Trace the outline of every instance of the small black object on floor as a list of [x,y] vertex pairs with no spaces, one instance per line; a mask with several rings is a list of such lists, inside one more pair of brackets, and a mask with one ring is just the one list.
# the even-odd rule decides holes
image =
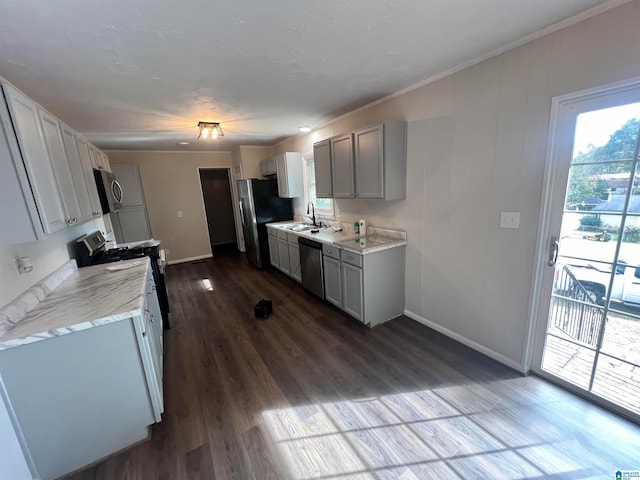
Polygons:
[[255,316],[258,318],[268,318],[272,311],[272,301],[263,299],[256,304],[255,309]]

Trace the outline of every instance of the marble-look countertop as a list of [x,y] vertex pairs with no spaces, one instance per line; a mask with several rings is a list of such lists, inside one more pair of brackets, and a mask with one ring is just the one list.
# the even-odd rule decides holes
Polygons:
[[272,227],[299,236],[340,247],[358,254],[366,254],[406,245],[406,232],[398,230],[394,230],[371,226],[367,228],[367,236],[363,237],[357,236],[352,233],[348,233],[344,230],[337,232],[330,228],[319,228],[319,232],[313,233],[309,230],[298,232],[287,229],[286,226],[299,223],[294,221],[286,221],[267,224],[268,227]]
[[127,319],[142,313],[147,287],[147,273],[150,268],[149,258],[145,258],[104,264],[78,269],[71,274],[12,325],[6,327],[0,339],[0,350],[27,344]]
[[273,227],[280,230],[313,240],[324,243],[332,244],[337,241],[350,239],[356,236],[352,233],[348,234],[343,230],[337,232],[327,227],[318,228],[318,233],[313,233],[309,230],[298,232],[285,228],[285,226],[300,223],[293,221],[284,221],[282,222],[276,222],[267,224],[268,227]]

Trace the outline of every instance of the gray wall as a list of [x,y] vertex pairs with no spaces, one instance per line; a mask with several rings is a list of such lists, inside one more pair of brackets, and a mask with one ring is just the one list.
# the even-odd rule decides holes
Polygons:
[[[551,101],[554,96],[609,83],[640,75],[640,29],[640,1],[634,1],[551,34],[451,75],[365,109],[354,112],[319,130],[278,144],[274,151],[311,151],[313,142],[382,120],[403,119],[409,121],[408,146],[407,200],[393,202],[345,199],[336,201],[339,220],[349,223],[360,217],[368,218],[370,225],[404,229],[408,234],[406,273],[406,310],[408,314],[472,345],[516,368],[523,368],[527,332]],[[521,211],[520,230],[499,229],[499,211]]]

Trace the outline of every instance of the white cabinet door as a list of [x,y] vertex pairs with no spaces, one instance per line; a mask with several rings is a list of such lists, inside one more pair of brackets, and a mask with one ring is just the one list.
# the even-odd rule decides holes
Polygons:
[[80,212],[79,221],[84,221],[92,218],[93,214],[92,205],[90,200],[89,189],[82,164],[76,140],[76,136],[74,131],[65,125],[61,124],[61,128],[62,138],[68,161],[79,206]]
[[161,414],[164,410],[163,397],[161,386],[158,382],[158,377],[155,365],[155,353],[151,343],[152,333],[147,324],[147,318],[138,316],[133,318],[135,331],[148,389],[151,400],[155,421],[160,423],[161,419]]
[[278,247],[279,267],[282,272],[288,275],[290,275],[289,249],[287,240],[278,239],[277,244],[278,242]]
[[289,260],[290,266],[290,276],[300,283],[301,281],[300,256],[299,251],[299,246],[297,243],[289,242],[288,245]]
[[3,86],[12,121],[27,172],[42,224],[45,233],[50,234],[67,227],[66,216],[53,168],[41,128],[36,104],[10,85],[4,84]]
[[277,268],[280,266],[279,261],[278,242],[277,237],[269,235],[268,239],[269,247],[270,261],[271,265]]
[[89,195],[89,199],[91,208],[92,217],[98,217],[102,215],[102,209],[98,194],[94,176],[90,150],[90,144],[83,138],[76,134],[76,143]]
[[303,161],[301,153],[297,152],[287,152],[275,156],[276,167],[279,197],[284,198],[295,198],[303,196],[303,188],[302,167]]
[[110,162],[108,157],[104,152],[100,151],[99,151],[101,158],[102,165],[104,170],[106,170],[110,172],[112,171],[111,168]]
[[342,309],[342,294],[340,265],[339,261],[324,255],[323,260],[324,273],[325,295],[326,300],[338,307]]
[[341,266],[343,297],[343,310],[358,320],[363,321],[363,280],[362,269],[342,262]]
[[64,147],[59,120],[38,107],[38,111],[45,143],[47,148],[66,215],[66,221],[68,225],[72,225],[78,222],[81,216],[80,205],[76,194],[75,187],[68,160],[67,153]]

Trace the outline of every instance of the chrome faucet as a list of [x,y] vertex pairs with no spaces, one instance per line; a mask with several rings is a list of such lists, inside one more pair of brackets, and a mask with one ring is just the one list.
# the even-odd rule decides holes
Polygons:
[[310,212],[310,206],[312,215],[310,218],[312,219],[312,224],[314,227],[318,226],[316,223],[315,211],[315,207],[313,203],[311,202],[309,202],[307,206],[307,210],[306,212],[308,216]]

